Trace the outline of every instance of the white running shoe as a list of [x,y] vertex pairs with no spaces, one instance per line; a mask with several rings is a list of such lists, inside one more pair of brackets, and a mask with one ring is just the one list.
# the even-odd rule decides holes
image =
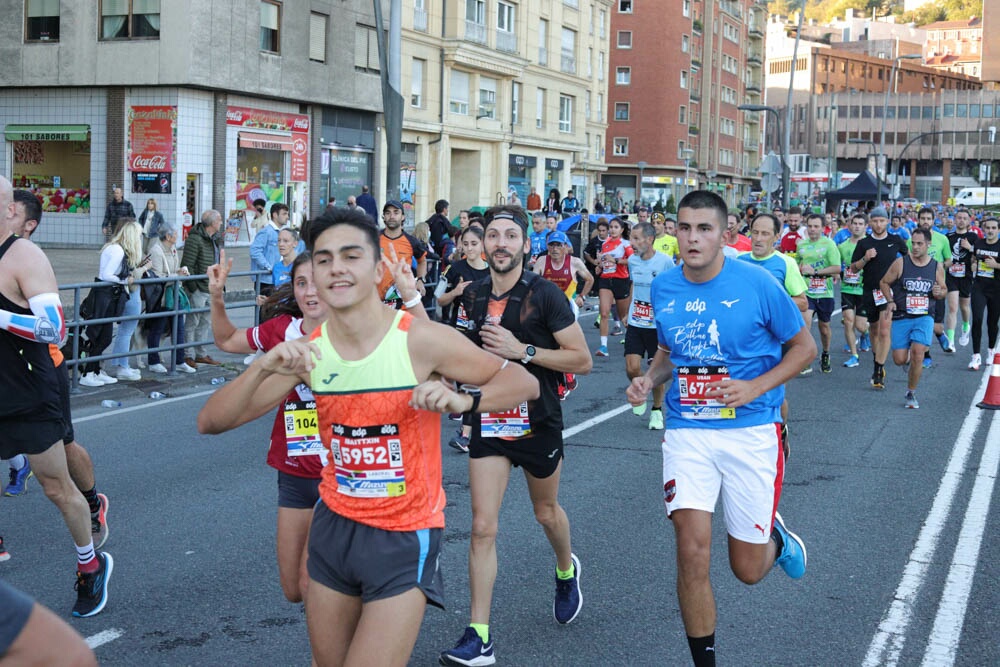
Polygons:
[[83,374],[79,381],[80,385],[88,387],[102,387],[105,383],[101,381],[96,373],[91,372]]
[[196,369],[187,364],[182,362],[182,363],[177,364],[176,368],[177,372],[182,373],[196,373]]
[[97,373],[96,378],[104,384],[114,384],[119,381],[115,378],[110,376],[102,369]]
[[982,362],[980,353],[976,353],[972,355],[971,360],[968,366],[970,370],[976,371],[980,370]]
[[959,345],[963,347],[968,346],[970,342],[971,334],[971,330],[963,330],[960,335],[959,341]]
[[123,367],[119,367],[116,376],[118,380],[133,381],[137,381],[141,379],[141,373],[138,369],[134,369]]
[[169,370],[161,363],[157,363],[159,364],[154,364],[149,366],[148,370],[151,372],[161,374],[166,374]]

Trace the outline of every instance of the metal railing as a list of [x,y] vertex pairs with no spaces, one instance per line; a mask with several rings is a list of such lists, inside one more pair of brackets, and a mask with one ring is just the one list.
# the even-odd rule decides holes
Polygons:
[[465,20],[465,40],[468,41],[484,44],[487,42],[486,25],[475,21]]
[[425,32],[427,32],[428,26],[428,15],[425,9],[414,8],[413,22],[414,30]]
[[[106,353],[103,349],[100,354],[80,357],[81,334],[86,327],[96,325],[112,325],[123,322],[170,318],[172,333],[177,331],[178,319],[192,313],[210,313],[211,307],[183,310],[178,293],[185,281],[208,279],[206,274],[190,276],[173,276],[135,280],[133,286],[163,284],[165,289],[173,284],[174,294],[174,309],[152,312],[142,312],[137,315],[80,319],[80,308],[87,295],[81,296],[83,291],[101,287],[128,287],[116,283],[101,281],[68,284],[59,286],[59,292],[73,290],[72,308],[73,319],[66,323],[67,331],[72,334],[72,349],[65,362],[71,373],[71,385],[74,390],[78,388],[80,376],[79,367],[89,363],[137,356],[153,353],[171,353],[168,374],[176,375],[176,350],[199,346],[214,345],[214,339],[195,341],[186,341],[182,344],[177,344],[172,334],[170,345],[160,345],[155,348],[144,348],[140,350],[129,350],[123,353]],[[248,301],[239,301],[226,304],[226,309],[254,308],[254,322],[259,321],[259,310],[255,298]],[[264,271],[231,272],[230,277],[253,276],[254,296],[259,293],[260,276],[268,273]],[[108,344],[109,349],[113,345],[113,341]],[[123,298],[128,298],[127,292]]]
[[496,46],[498,50],[516,53],[517,51],[517,38],[516,33],[504,30],[497,29],[496,34]]

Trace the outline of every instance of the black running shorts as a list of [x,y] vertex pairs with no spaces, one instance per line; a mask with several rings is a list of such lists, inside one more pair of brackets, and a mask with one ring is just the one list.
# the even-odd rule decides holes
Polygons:
[[625,337],[624,350],[624,355],[636,355],[650,359],[654,357],[658,348],[658,342],[657,333],[655,328],[642,328],[631,324],[627,329]]
[[505,440],[497,438],[483,438],[474,430],[469,449],[469,458],[485,458],[491,456],[504,456],[516,467],[523,467],[526,472],[538,479],[548,478],[555,472],[564,456],[564,449],[561,431],[536,435],[515,440]]
[[58,387],[60,398],[60,403],[64,424],[65,430],[62,438],[64,445],[69,445],[75,440],[75,436],[72,421],[70,394],[70,382],[68,370],[65,361],[56,367],[56,373],[58,380]]
[[297,476],[278,470],[278,506],[293,509],[312,509],[319,500],[319,489],[320,479]]
[[414,588],[420,588],[431,605],[444,609],[443,588],[439,565],[443,529],[435,528],[404,532],[382,530],[347,519],[331,511],[324,502],[319,502],[314,512],[309,538],[307,567],[310,578],[323,586],[352,597],[360,597],[363,603],[389,598],[405,593]]
[[9,459],[19,454],[33,455],[43,453],[56,444],[62,441],[65,433],[65,427],[61,418],[50,419],[38,421],[32,420],[29,415],[24,417],[9,417],[0,419],[0,459]]
[[948,292],[958,291],[961,298],[967,298],[971,297],[973,278],[968,275],[961,277],[953,277],[946,269],[946,284]]
[[619,300],[628,299],[631,291],[631,279],[627,278],[605,278],[603,277],[599,279],[599,290],[607,290],[611,291],[615,300]]

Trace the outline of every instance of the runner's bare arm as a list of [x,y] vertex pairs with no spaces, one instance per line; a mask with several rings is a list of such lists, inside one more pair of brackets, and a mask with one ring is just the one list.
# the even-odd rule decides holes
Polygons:
[[207,269],[211,314],[211,323],[215,344],[221,350],[232,353],[247,353],[254,352],[255,348],[251,347],[246,338],[246,329],[237,328],[231,321],[225,309],[224,296],[224,288],[233,263],[232,257],[227,260],[224,248],[220,253],[220,262],[211,266]]
[[584,296],[589,295],[594,283],[594,279],[593,274],[589,271],[584,263],[581,259],[574,257],[572,260],[572,267],[578,279],[581,277],[583,278],[583,286],[578,289],[578,293]]
[[633,379],[626,391],[627,400],[635,406],[645,402],[646,398],[653,388],[672,379],[673,364],[670,360],[670,352],[668,348],[658,344],[657,351],[646,373]]
[[[510,409],[527,400],[535,400],[539,394],[538,381],[518,363],[507,362],[475,345],[454,329],[432,322],[413,322],[409,344],[418,380],[425,379],[414,391],[415,398],[429,403],[416,406],[445,412],[465,412],[471,404],[470,397],[454,393],[434,378],[435,373],[460,383],[478,386],[483,391],[478,411],[492,411]],[[455,396],[450,396],[432,385],[437,385]],[[449,409],[440,409],[447,403]]]
[[816,356],[816,344],[808,328],[804,325],[784,346],[783,356],[778,365],[762,375],[752,380],[729,379],[711,383],[706,395],[719,400],[729,407],[739,407],[748,403],[767,392],[797,376],[801,370],[812,362]]
[[[388,255],[382,257],[382,261],[392,277],[397,291],[404,303],[411,301],[415,298],[419,299],[422,295],[417,288],[416,280],[412,272],[409,262],[399,259],[394,247],[390,245]],[[430,319],[422,303],[406,310],[415,317],[426,320]]]
[[66,325],[54,272],[42,250],[29,241],[19,241],[11,246],[7,259],[14,275],[20,296],[33,313],[31,315],[14,313],[0,308],[0,328],[26,340],[43,343],[61,345],[66,339]]
[[206,434],[218,434],[232,429],[260,417],[278,405],[291,389],[301,382],[308,382],[310,373],[314,365],[313,355],[319,356],[318,348],[304,339],[279,344],[257,360],[242,374],[231,383],[227,383],[211,396],[198,415],[198,432]]
[[890,266],[880,281],[879,288],[889,303],[889,308],[894,308],[893,303],[893,292],[890,286],[898,280],[902,272],[902,258],[897,258]]
[[939,300],[945,298],[947,294],[947,288],[945,278],[945,271],[943,265],[939,262],[937,266],[935,284],[932,289],[932,297]]

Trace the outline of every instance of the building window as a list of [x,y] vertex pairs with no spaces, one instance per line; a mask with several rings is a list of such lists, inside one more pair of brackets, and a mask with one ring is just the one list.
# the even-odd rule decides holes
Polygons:
[[616,85],[630,85],[631,75],[631,68],[627,66],[622,67],[616,67]]
[[468,115],[469,97],[469,75],[465,72],[456,70],[452,70],[449,94],[449,112],[461,115]]
[[618,9],[619,13],[632,13],[632,0],[618,0]]
[[465,39],[479,43],[486,43],[485,1],[486,0],[466,0],[465,31]]
[[59,41],[60,17],[60,0],[27,0],[26,10],[25,41]]
[[411,93],[410,106],[421,109],[423,100],[422,95],[425,67],[425,61],[421,59],[413,58],[411,66]]
[[160,29],[160,0],[101,0],[100,4],[101,18],[101,40],[145,38],[158,38]]
[[498,3],[497,26],[497,48],[504,51],[517,53],[517,41],[515,27],[515,8],[513,5],[503,2]]
[[688,71],[680,71],[680,86],[683,90],[688,88]]
[[631,31],[618,31],[617,36],[617,44],[618,48],[625,49],[631,49],[633,44]]
[[566,73],[575,74],[576,72],[575,52],[576,46],[576,31],[563,27],[561,35],[561,71]]
[[573,97],[562,95],[560,97],[559,124],[559,131],[565,133],[570,133],[574,130],[572,129],[573,103]]
[[539,22],[538,36],[539,44],[539,48],[538,59],[539,65],[546,66],[547,62],[548,21],[542,18]]
[[682,53],[688,53],[690,48],[690,41],[688,35],[681,35],[681,49]]
[[542,129],[544,126],[544,119],[546,90],[539,88],[536,91],[536,128]]
[[629,152],[629,141],[627,137],[615,137],[613,140],[613,156],[627,156]]
[[682,9],[682,13],[684,17],[690,17],[690,0],[683,0]]
[[357,24],[355,36],[355,67],[356,71],[372,73],[377,73],[380,71],[377,38],[377,33],[375,27]]
[[607,14],[605,9],[601,9],[599,12],[599,37],[603,40],[606,36],[606,32]]
[[590,122],[592,114],[592,95],[590,90],[587,90],[585,94],[585,120]]
[[630,118],[630,104],[626,102],[615,102],[614,119],[617,121],[628,121]]
[[260,7],[260,50],[265,52],[276,53],[280,53],[280,29],[281,7],[279,3],[268,0],[262,0]]
[[586,75],[589,80],[593,78],[593,47],[588,47],[587,67],[587,71]]
[[678,124],[687,124],[687,107],[682,104],[679,108],[679,114],[678,119],[679,117]]
[[309,59],[318,62],[325,62],[326,58],[326,41],[328,16],[320,13],[312,12],[310,16],[309,47]]
[[512,108],[511,121],[513,125],[520,125],[520,115],[519,111],[520,107],[521,94],[522,84],[518,82],[512,82]]
[[598,55],[598,66],[597,77],[598,81],[604,81],[605,61],[605,55],[602,50]]
[[479,104],[477,116],[482,118],[496,119],[496,106],[497,80],[489,77],[479,76]]
[[15,187],[31,187],[37,195],[45,198],[44,211],[56,213],[89,213],[91,189],[91,128],[87,125],[51,126],[19,126],[7,124],[5,128],[5,139],[12,150],[8,154],[12,160],[10,176]]
[[426,32],[428,28],[427,24],[428,18],[426,7],[426,0],[414,0],[414,11],[413,24],[414,30]]

